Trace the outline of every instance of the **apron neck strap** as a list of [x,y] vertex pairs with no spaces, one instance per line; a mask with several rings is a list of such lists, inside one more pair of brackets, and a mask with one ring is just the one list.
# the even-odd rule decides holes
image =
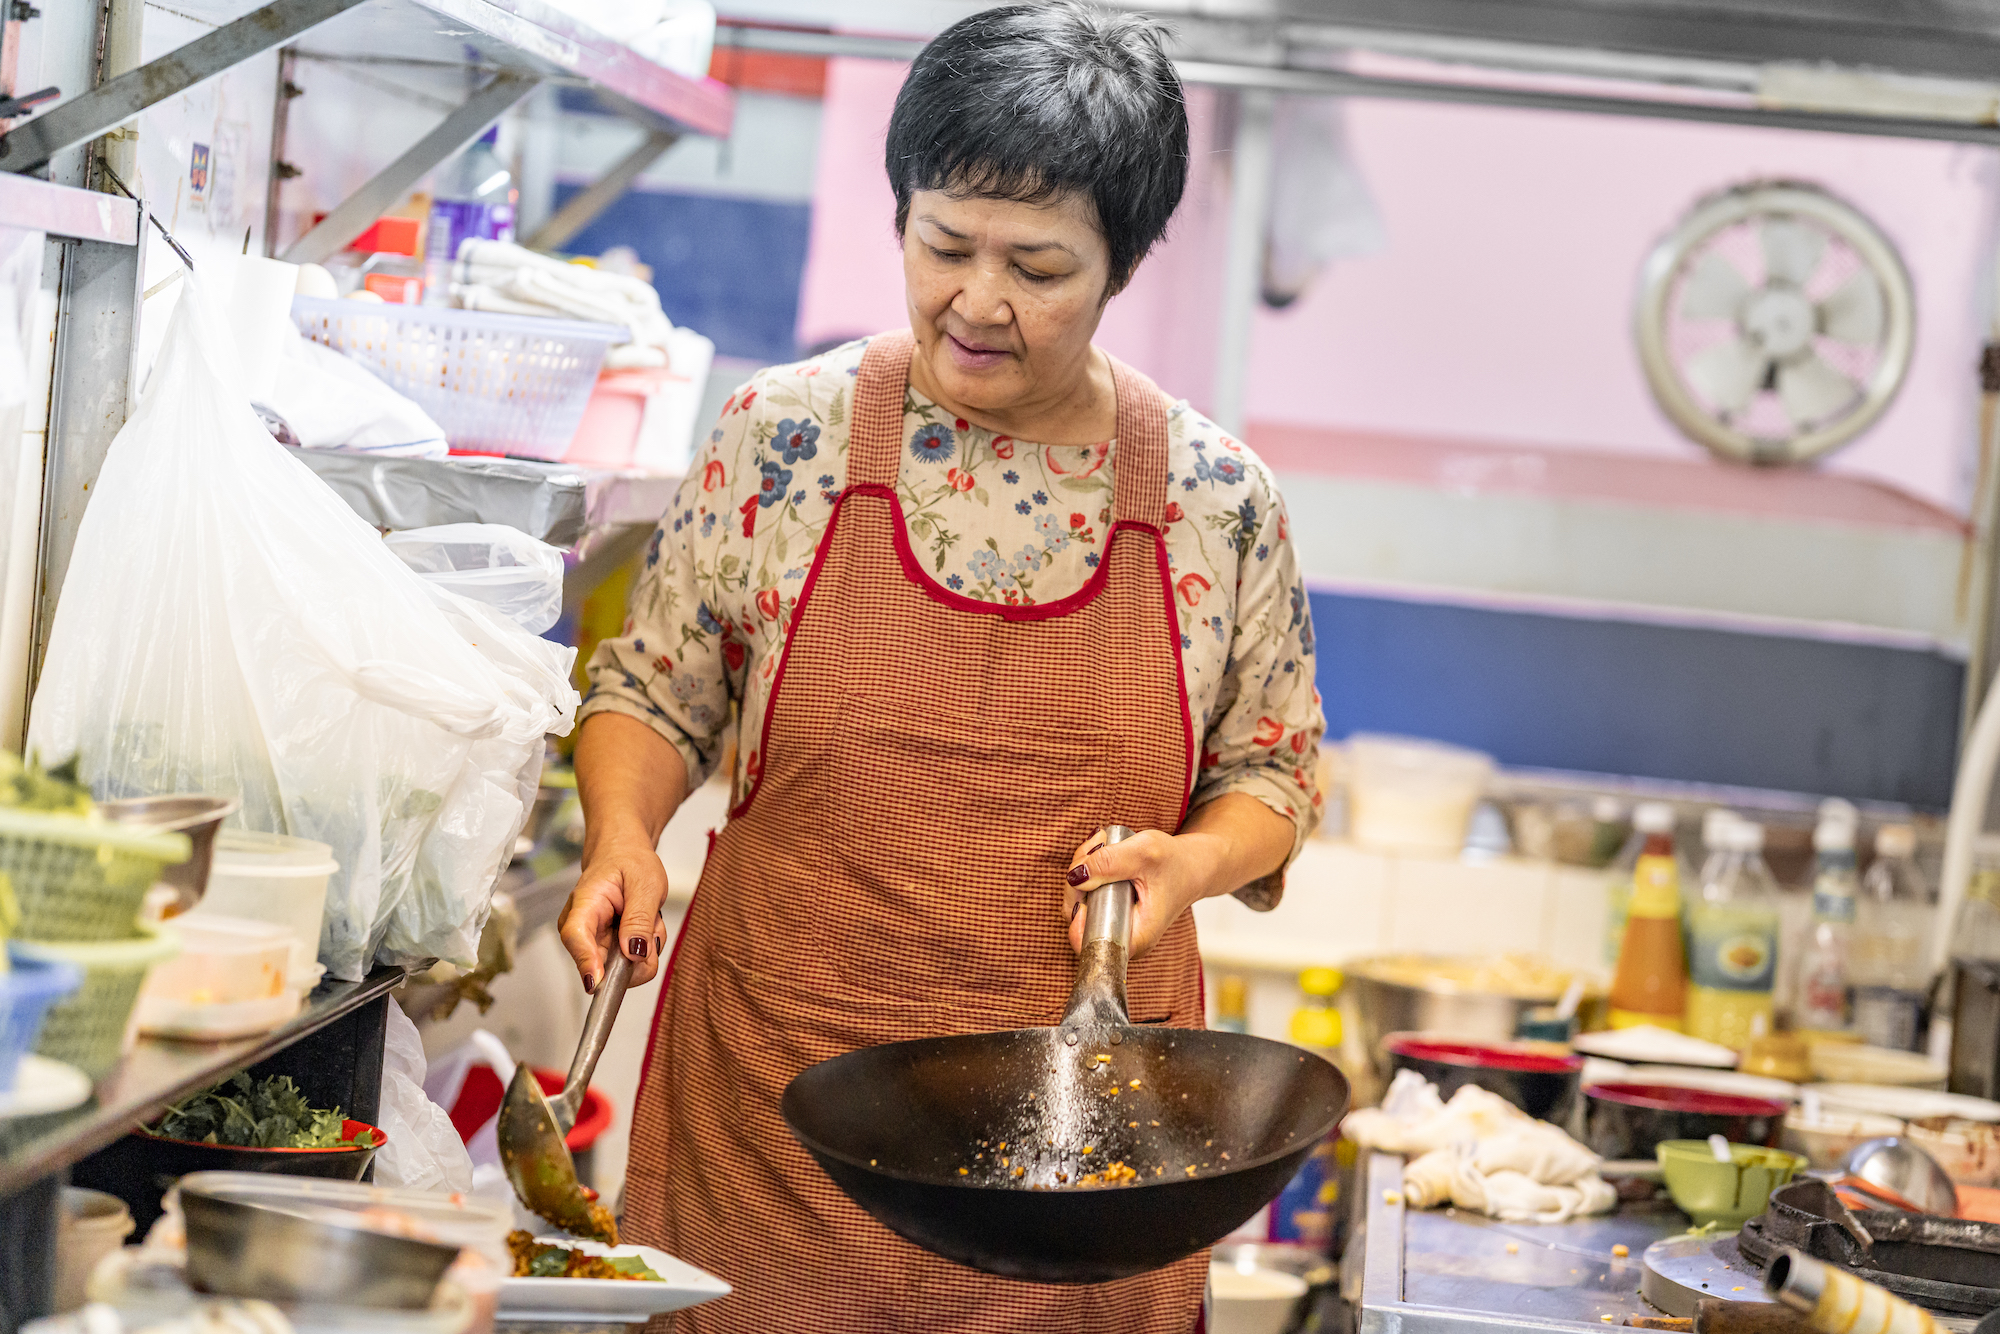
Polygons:
[[[1116,444],[1113,455],[1115,519],[1164,528],[1169,400],[1148,377],[1109,356],[1116,394]],[[895,486],[903,447],[904,410],[914,339],[908,331],[900,330],[870,339],[857,374],[849,452],[848,485]]]

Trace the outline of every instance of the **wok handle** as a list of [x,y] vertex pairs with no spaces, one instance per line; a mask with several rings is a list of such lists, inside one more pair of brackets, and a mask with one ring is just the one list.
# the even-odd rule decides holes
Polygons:
[[614,944],[610,950],[611,958],[603,979],[593,995],[580,1041],[561,1094],[551,1100],[551,1107],[564,1133],[572,1129],[590,1080],[613,1027],[629,983],[632,963]]
[[[1131,915],[1136,893],[1131,881],[1116,881],[1098,887],[1086,897],[1084,929],[1076,982],[1062,1025],[1072,1039],[1077,1027],[1108,1025],[1122,1027],[1130,1025],[1126,1002],[1126,974],[1130,951]],[[1106,844],[1121,842],[1133,835],[1132,829],[1122,825],[1111,825],[1105,832]]]

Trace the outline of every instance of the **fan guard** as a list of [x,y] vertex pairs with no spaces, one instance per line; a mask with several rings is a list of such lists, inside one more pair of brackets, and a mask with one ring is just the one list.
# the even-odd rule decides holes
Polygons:
[[1788,182],[1759,182],[1732,188],[1701,201],[1647,257],[1635,319],[1640,361],[1657,402],[1682,432],[1719,455],[1754,464],[1795,464],[1815,458],[1852,439],[1877,419],[1892,400],[1908,370],[1913,341],[1913,295],[1908,275],[1889,240],[1859,211],[1814,186]]

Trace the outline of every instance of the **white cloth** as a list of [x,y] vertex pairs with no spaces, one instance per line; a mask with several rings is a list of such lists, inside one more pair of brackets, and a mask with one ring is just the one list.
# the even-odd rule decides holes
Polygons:
[[1343,1134],[1363,1149],[1405,1154],[1404,1195],[1410,1207],[1425,1208],[1447,1204],[1515,1222],[1561,1222],[1580,1215],[1607,1212],[1616,1205],[1616,1191],[1596,1174],[1601,1159],[1556,1126],[1533,1118],[1482,1087],[1464,1086],[1445,1104],[1434,1086],[1412,1071],[1399,1072],[1381,1107],[1354,1111],[1343,1121]]
[[461,244],[452,273],[452,299],[462,308],[504,313],[555,316],[621,325],[628,329],[630,344],[665,350],[673,328],[660,306],[658,294],[651,284],[638,278],[556,260],[511,243],[473,239]]

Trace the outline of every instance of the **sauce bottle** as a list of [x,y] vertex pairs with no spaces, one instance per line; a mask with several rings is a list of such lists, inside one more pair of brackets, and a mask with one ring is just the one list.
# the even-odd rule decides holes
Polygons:
[[1798,999],[1794,1009],[1794,1024],[1803,1030],[1844,1031],[1848,1027],[1849,945],[1858,906],[1854,818],[1831,803],[1824,805],[1813,837],[1817,863],[1813,892],[1813,920],[1801,962]]
[[1777,886],[1762,858],[1763,826],[1724,811],[1711,833],[1712,854],[1703,869],[1700,886],[1688,909],[1689,983],[1685,1028],[1690,1035],[1742,1051],[1753,1037],[1772,1031],[1781,902]]
[[1634,812],[1634,828],[1644,839],[1634,867],[1626,924],[1610,994],[1610,1022],[1615,1029],[1651,1025],[1679,1032],[1683,1027],[1686,1005],[1687,977],[1682,935],[1678,864],[1674,849],[1672,809],[1663,803],[1642,803]]

